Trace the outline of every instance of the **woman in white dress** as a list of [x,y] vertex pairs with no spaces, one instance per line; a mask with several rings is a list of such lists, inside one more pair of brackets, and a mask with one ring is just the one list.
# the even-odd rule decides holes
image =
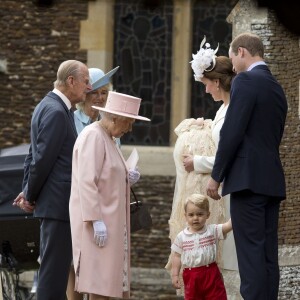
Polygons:
[[[206,189],[205,185],[211,173],[219,140],[219,134],[223,124],[230,98],[230,89],[232,80],[235,75],[230,58],[223,56],[216,57],[215,53],[219,49],[213,50],[207,42],[204,47],[205,37],[197,54],[193,55],[193,59],[191,63],[194,73],[195,80],[204,84],[206,89],[206,93],[211,94],[214,101],[222,101],[223,103],[217,112],[214,120],[192,119],[188,119],[181,122],[174,131],[178,136],[174,149],[174,159],[176,167],[176,183],[171,216],[169,221],[171,242],[173,242],[174,237],[185,225],[184,221],[179,218],[183,205],[183,200],[189,193],[198,192],[206,195]],[[239,279],[235,246],[232,231],[219,247],[218,258],[218,264],[221,269],[225,270],[229,270],[233,272],[232,277],[237,277]],[[227,196],[218,201],[210,199],[211,211],[211,216],[207,223],[221,223],[230,218],[230,197]],[[228,299],[239,299],[239,297],[230,297],[228,294]],[[166,268],[170,269],[170,257]],[[226,288],[230,283],[227,284],[225,278],[225,284]]]
[[[216,57],[216,63],[214,68],[209,72],[204,72],[203,77],[199,80],[205,85],[206,93],[211,94],[214,101],[223,101],[223,103],[217,112],[215,117],[211,125],[211,130],[212,138],[217,149],[219,141],[219,134],[223,124],[230,98],[230,91],[231,81],[234,75],[231,62],[229,58],[224,56]],[[212,170],[215,158],[215,156],[185,154],[184,156],[183,163],[186,171],[189,172],[194,171],[198,174],[210,174]],[[234,270],[238,270],[233,235],[229,234],[227,238],[223,243],[223,253],[221,261],[219,263],[220,267],[224,269]],[[225,215],[226,220],[230,218],[230,201],[229,195],[224,197]]]

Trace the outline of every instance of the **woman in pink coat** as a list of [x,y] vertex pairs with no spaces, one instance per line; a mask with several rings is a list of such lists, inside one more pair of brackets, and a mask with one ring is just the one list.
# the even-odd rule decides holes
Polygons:
[[108,297],[129,298],[130,283],[130,188],[127,168],[121,152],[114,139],[120,137],[131,130],[135,119],[150,121],[149,119],[138,115],[141,99],[127,95],[109,91],[107,102],[104,108],[93,106],[101,111],[101,120],[85,127],[78,137],[73,149],[72,183],[70,201],[70,216],[73,252],[73,259],[76,277],[75,290],[79,292],[89,294],[89,300],[110,299]]

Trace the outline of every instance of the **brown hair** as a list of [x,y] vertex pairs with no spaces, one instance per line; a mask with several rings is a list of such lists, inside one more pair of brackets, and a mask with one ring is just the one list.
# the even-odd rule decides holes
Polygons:
[[264,47],[261,39],[258,35],[251,33],[243,33],[234,38],[230,45],[230,49],[236,56],[238,52],[238,48],[241,47],[247,49],[249,53],[253,56],[258,56],[262,58],[264,58]]
[[190,202],[192,203],[199,208],[204,210],[208,212],[209,212],[209,201],[207,197],[203,195],[199,194],[193,194],[186,198],[184,205],[184,209],[186,213],[187,204]]
[[210,80],[212,80],[219,79],[220,87],[226,91],[226,92],[230,92],[231,84],[232,80],[235,75],[234,71],[233,73],[233,68],[231,60],[228,57],[224,56],[219,56],[217,57],[216,58],[216,62],[215,66],[212,71],[204,71],[204,77]]

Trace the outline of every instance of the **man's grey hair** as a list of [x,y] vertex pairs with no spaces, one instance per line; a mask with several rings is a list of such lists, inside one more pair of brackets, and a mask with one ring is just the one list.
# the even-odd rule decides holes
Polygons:
[[70,76],[74,76],[75,78],[79,78],[78,77],[81,72],[83,64],[84,65],[82,62],[75,60],[68,60],[63,62],[62,62],[59,67],[57,73],[57,78],[55,82],[54,83],[54,87],[56,88],[60,86],[65,86],[66,84],[67,78]]

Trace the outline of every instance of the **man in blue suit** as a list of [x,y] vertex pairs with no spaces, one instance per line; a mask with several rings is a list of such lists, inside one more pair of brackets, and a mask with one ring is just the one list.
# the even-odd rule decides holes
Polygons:
[[62,63],[59,67],[53,91],[49,92],[36,107],[33,113],[31,124],[31,142],[28,156],[25,161],[23,187],[23,192],[15,199],[14,204],[19,206],[26,211],[34,211],[34,216],[40,219],[40,265],[37,292],[37,300],[65,300],[67,283],[72,257],[71,238],[69,218],[69,202],[71,182],[72,152],[77,135],[72,110],[75,104],[85,100],[87,92],[91,90],[88,68],[85,64],[75,60],[69,60]]
[[287,102],[282,88],[273,76],[263,59],[264,55],[264,48],[261,39],[256,35],[249,33],[244,33],[237,36],[230,45],[229,56],[237,75],[232,83],[230,103],[220,135],[220,140],[210,181],[207,186],[207,194],[214,199],[220,199],[218,192],[219,185],[223,181],[222,195],[231,194],[231,215],[241,281],[241,294],[245,300],[274,300],[278,298],[279,278],[278,251],[278,224],[280,201],[286,198],[284,173],[280,159],[279,148],[284,129],[287,111]]

